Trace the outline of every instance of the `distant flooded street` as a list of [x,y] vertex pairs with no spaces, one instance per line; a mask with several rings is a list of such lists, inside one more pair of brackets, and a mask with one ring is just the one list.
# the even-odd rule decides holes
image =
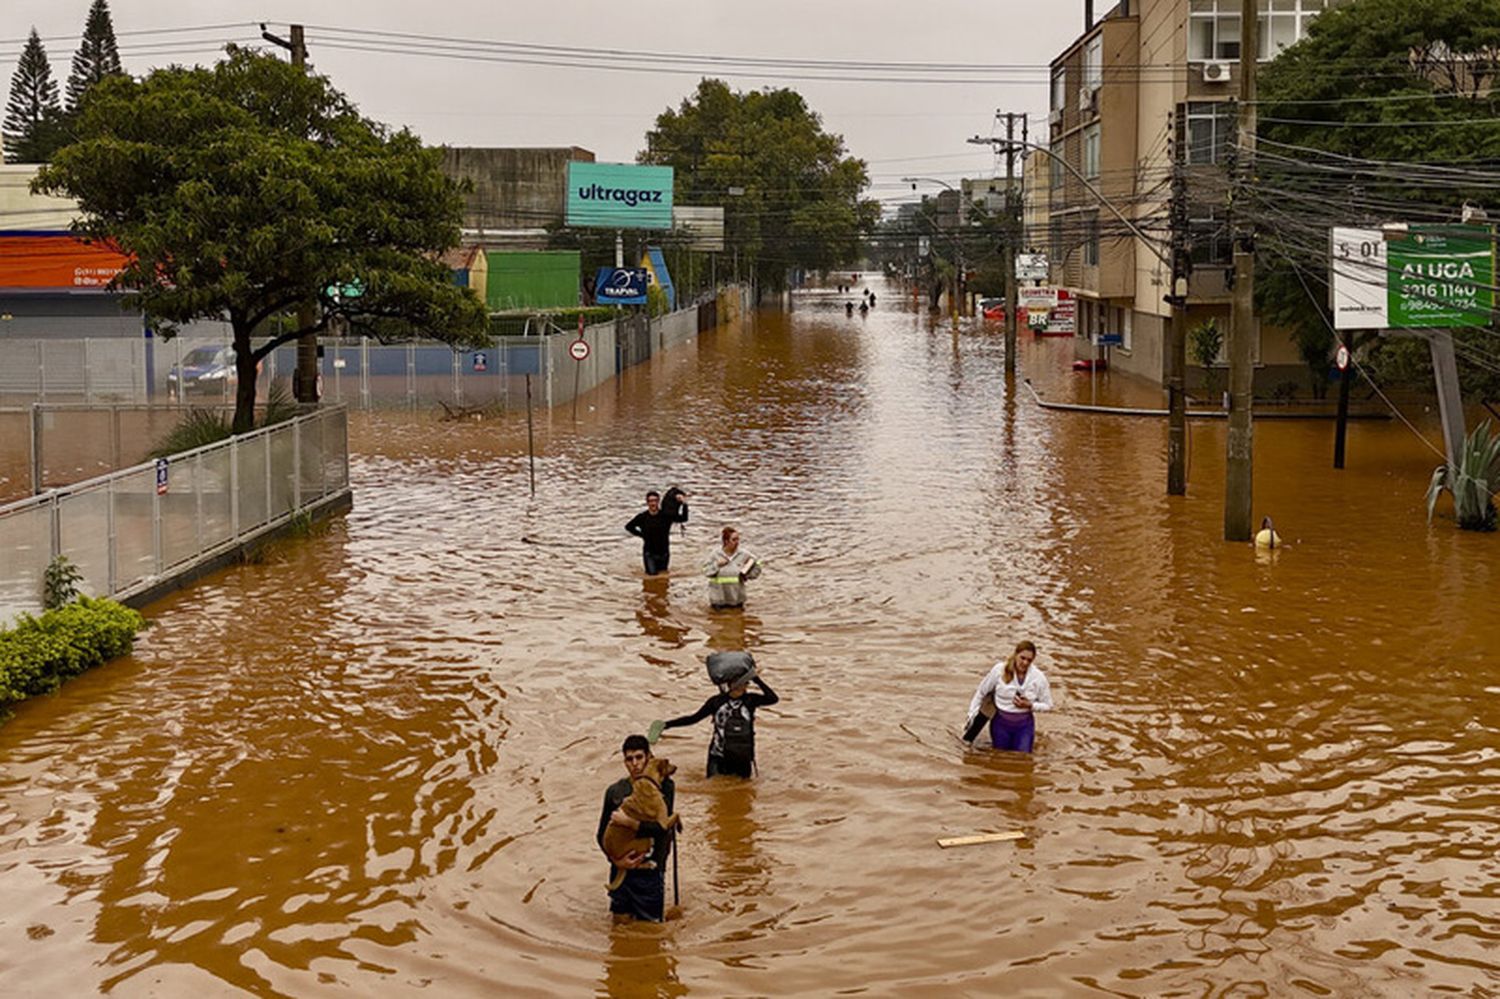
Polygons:
[[[352,414],[355,510],[328,530],[154,605],[136,653],[20,707],[0,729],[0,993],[47,995],[650,995],[1389,995],[1500,993],[1500,549],[1495,538],[1424,522],[1423,491],[1437,457],[1399,421],[1354,423],[1345,472],[1330,469],[1332,425],[1318,420],[1257,423],[1256,517],[1269,512],[1289,545],[1273,554],[1221,542],[1224,425],[1193,422],[1188,498],[1165,497],[1165,422],[1046,411],[1005,387],[1000,329],[917,316],[896,289],[876,284],[880,305],[863,321],[836,304],[761,314],[653,359],[569,406],[538,414],[537,495],[528,498],[525,413],[486,422],[439,423],[433,414]],[[703,778],[707,726],[670,732],[656,748],[679,765],[681,920],[661,927],[611,925],[593,828],[625,734],[696,708],[708,694],[706,652],[749,647],[783,700],[757,717],[759,777],[748,784]],[[1040,717],[1034,757],[965,749],[957,737],[974,685],[1022,637],[1036,641],[1058,708]],[[647,489],[679,483],[691,493],[692,521],[676,536],[671,580],[642,578],[639,543],[622,531]],[[729,522],[765,564],[743,614],[710,614],[697,564]],[[1058,342],[1024,340],[1022,368],[1047,398],[1083,397]],[[1024,829],[1025,841],[939,851],[936,837]]]

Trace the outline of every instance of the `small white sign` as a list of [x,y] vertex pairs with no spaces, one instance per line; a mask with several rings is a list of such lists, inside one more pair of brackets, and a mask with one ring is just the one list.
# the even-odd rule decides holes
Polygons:
[[1347,346],[1341,344],[1336,351],[1336,363],[1338,370],[1342,372],[1347,370],[1349,366],[1351,358]]
[[1387,245],[1381,230],[1361,228],[1333,228],[1330,239],[1330,296],[1335,329],[1381,329],[1389,326],[1388,265]]
[[1031,280],[1044,281],[1048,279],[1050,275],[1048,259],[1045,254],[1017,254],[1016,259],[1016,280]]
[[586,340],[581,339],[571,342],[568,349],[571,357],[576,361],[582,362],[590,356],[590,347]]

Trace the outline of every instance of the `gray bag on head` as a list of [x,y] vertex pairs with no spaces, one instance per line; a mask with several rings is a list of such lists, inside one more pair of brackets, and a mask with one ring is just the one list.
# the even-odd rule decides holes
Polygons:
[[744,651],[715,652],[708,656],[706,662],[709,679],[722,689],[750,680],[756,674],[756,665],[751,654]]

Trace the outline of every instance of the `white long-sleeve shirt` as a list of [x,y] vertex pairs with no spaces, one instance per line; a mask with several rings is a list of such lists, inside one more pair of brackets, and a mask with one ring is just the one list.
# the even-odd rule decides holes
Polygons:
[[967,718],[971,722],[978,713],[986,697],[992,697],[997,710],[1012,715],[1025,715],[1029,710],[1016,706],[1014,699],[1018,693],[1030,700],[1032,711],[1047,711],[1053,708],[1049,682],[1040,668],[1033,664],[1019,681],[1006,682],[1003,678],[1005,662],[1001,661],[996,663],[981,682],[972,699]]

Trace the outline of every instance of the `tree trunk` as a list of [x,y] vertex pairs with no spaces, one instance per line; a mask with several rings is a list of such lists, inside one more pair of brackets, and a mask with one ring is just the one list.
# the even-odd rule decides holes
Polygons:
[[253,429],[257,388],[257,362],[253,355],[250,338],[250,330],[234,326],[234,345],[237,382],[235,406],[232,428],[234,434],[243,434]]

